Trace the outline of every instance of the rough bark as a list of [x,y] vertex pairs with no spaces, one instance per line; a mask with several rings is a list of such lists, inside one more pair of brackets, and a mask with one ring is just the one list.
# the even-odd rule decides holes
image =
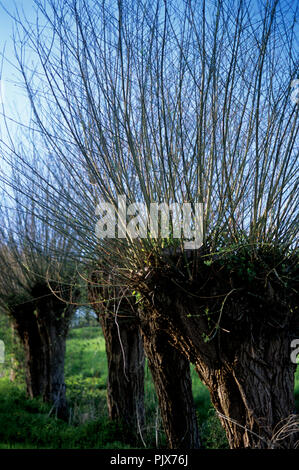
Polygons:
[[236,350],[234,361],[224,361],[217,370],[202,359],[197,364],[197,370],[201,378],[210,390],[212,402],[219,413],[220,420],[226,431],[227,437],[231,448],[293,448],[299,436],[293,433],[287,438],[287,433],[277,434],[280,429],[287,424],[287,419],[294,411],[294,377],[295,367],[290,363],[289,350],[290,340],[289,335],[272,331],[269,339],[269,331],[260,333],[259,344],[244,342],[239,350]]
[[147,277],[143,292],[152,308],[149,318],[156,318],[156,329],[164,329],[172,339],[173,343],[195,366],[200,378],[209,389],[212,401],[223,425],[231,448],[292,448],[299,437],[294,428],[291,433],[277,433],[294,412],[294,375],[296,367],[290,360],[290,347],[294,332],[294,328],[298,328],[298,315],[295,316],[290,292],[279,282],[275,283],[275,277],[264,279],[260,274],[261,281],[257,280],[254,284],[233,272],[226,271],[223,265],[213,266],[211,270],[202,264],[200,274],[197,279],[188,282],[181,280],[176,272],[162,271]]
[[168,442],[168,446],[172,449],[195,449],[200,447],[199,434],[192,392],[192,386],[189,362],[184,356],[169,343],[169,338],[165,331],[158,329],[152,317],[150,323],[144,311],[140,310],[139,313],[141,320],[141,329],[145,351],[157,394],[162,419],[165,432]]
[[53,403],[57,416],[63,419],[68,419],[68,411],[66,397],[66,391],[64,373],[64,368],[66,344],[66,340],[71,318],[75,308],[74,304],[70,305],[60,300],[49,290],[48,285],[35,286],[35,288],[32,293],[36,299],[35,301],[38,332],[41,340],[42,364],[44,380],[43,393],[42,395],[44,400]]
[[100,274],[95,271],[92,275],[92,281],[88,287],[88,296],[102,327],[105,343],[108,366],[107,401],[109,416],[111,420],[120,421],[126,424],[126,429],[137,436],[142,436],[145,423],[144,392],[144,351],[137,319],[132,310],[131,304],[124,298],[117,302],[110,299],[118,296],[115,290],[110,284],[101,285]]
[[127,427],[133,429],[138,435],[143,432],[145,422],[144,399],[144,351],[138,325],[135,318],[131,316],[127,317],[122,317],[123,311],[115,318],[110,313],[100,314],[99,317],[105,339],[108,369],[107,399],[109,415],[112,420],[120,420],[126,423]]
[[[199,439],[197,423],[192,393],[192,387],[189,363],[182,354],[169,344],[169,338],[161,330],[157,335],[154,325],[151,329],[146,319],[147,315],[128,299],[124,297],[116,303],[118,308],[116,309],[114,300],[101,302],[101,299],[118,298],[120,293],[114,289],[109,293],[107,288],[100,287],[95,284],[89,287],[89,297],[97,313],[102,326],[106,342],[106,348],[108,364],[108,384],[107,397],[109,413],[112,419],[123,419],[132,426],[132,423],[139,430],[144,421],[144,358],[143,345],[145,350],[159,402],[163,424],[170,448],[199,448]],[[140,334],[140,330],[142,334],[142,341]]]
[[36,316],[35,313],[35,305],[28,303],[14,308],[11,312],[14,324],[14,327],[18,334],[24,347],[25,357],[25,374],[27,393],[30,398],[38,397],[43,395],[45,380],[42,355],[42,344],[38,329]]
[[74,309],[74,306],[68,306],[63,302],[59,300],[52,294],[47,285],[36,285],[32,291],[33,301],[18,305],[18,307],[12,308],[10,312],[13,319],[15,328],[19,335],[25,350],[25,360],[27,393],[31,398],[41,396],[44,401],[52,404],[57,416],[63,419],[67,419],[68,415],[67,405],[65,391],[64,368],[66,338],[70,319]]
[[42,396],[44,401],[53,403],[57,416],[63,419],[67,419],[68,415],[66,396],[66,391],[64,375],[64,367],[66,343],[66,334],[60,324],[56,317],[58,311],[50,311],[49,308],[46,312],[47,318],[39,312],[37,318],[38,328],[41,342],[40,361],[43,372],[43,381]]

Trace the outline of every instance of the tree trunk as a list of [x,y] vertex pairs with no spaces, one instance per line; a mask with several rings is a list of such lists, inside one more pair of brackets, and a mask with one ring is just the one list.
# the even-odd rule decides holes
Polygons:
[[126,423],[127,427],[135,430],[138,435],[142,434],[145,422],[144,399],[144,351],[138,325],[134,317],[123,317],[123,311],[116,317],[109,313],[98,314],[105,338],[108,367],[107,399],[109,415],[112,420],[120,420]]
[[[106,289],[96,285],[97,278],[94,274],[95,285],[89,285],[89,297],[97,313],[102,326],[106,342],[106,348],[108,363],[108,404],[109,414],[112,419],[122,418],[129,424],[138,424],[138,429],[144,422],[144,357],[143,346],[147,356],[159,403],[164,427],[170,448],[199,448],[198,428],[192,393],[192,387],[189,363],[182,354],[169,344],[169,338],[162,332],[156,333],[154,327],[149,329],[146,312],[144,314],[124,296],[119,303],[117,317],[113,312],[115,308],[114,300],[109,302],[109,297],[115,298],[119,297],[119,290],[112,289],[112,293]],[[104,303],[97,301],[101,299],[108,299]],[[139,326],[142,335],[143,347],[139,330]],[[109,306],[113,307],[111,312],[108,311]],[[135,409],[139,411],[136,416]]]
[[124,296],[119,302],[116,309],[116,303],[114,299],[118,296],[117,291],[110,283],[104,284],[100,273],[93,271],[91,281],[88,286],[88,297],[102,327],[105,343],[108,368],[107,399],[108,411],[110,419],[123,422],[130,433],[139,436],[143,439],[142,435],[145,423],[144,392],[144,351],[137,319],[130,304]]
[[[292,424],[292,431],[289,435],[291,420],[288,420],[294,412],[294,374],[296,367],[290,363],[290,340],[289,335],[271,332],[271,339],[268,332],[264,331],[260,336],[257,344],[245,342],[236,353],[234,361],[225,362],[219,369],[208,366],[202,357],[197,366],[197,370],[200,377],[210,390],[212,402],[218,413],[220,420],[226,431],[227,437],[231,448],[293,448],[299,436]],[[299,428],[297,419],[297,432]]]
[[223,264],[215,265],[209,270],[203,264],[198,272],[199,279],[190,281],[181,280],[181,289],[177,273],[159,271],[156,275],[148,276],[142,287],[139,278],[139,286],[148,303],[148,324],[155,318],[155,331],[164,330],[171,337],[173,343],[195,366],[200,378],[209,389],[212,401],[223,425],[231,448],[292,448],[298,436],[298,419],[296,429],[291,417],[294,412],[294,377],[296,366],[290,360],[291,346],[294,332],[298,326],[298,319],[295,315],[294,299],[281,283],[270,280],[270,276],[265,280],[261,274],[255,284],[232,272],[226,272]]
[[68,419],[68,410],[66,398],[66,390],[64,374],[64,368],[66,344],[66,339],[71,319],[75,308],[74,304],[69,305],[58,299],[49,289],[46,285],[36,286],[33,294],[35,298],[37,326],[41,342],[41,360],[44,380],[42,397],[44,401],[52,403],[57,417],[64,419]]
[[141,329],[145,351],[157,394],[161,414],[164,428],[170,449],[196,449],[200,447],[198,427],[192,392],[192,386],[189,362],[184,356],[169,343],[169,338],[163,330],[155,327],[154,323],[148,321],[146,317],[146,311],[143,315],[140,310],[141,322]]
[[42,397],[45,402],[53,403],[53,407],[57,416],[62,419],[68,419],[68,411],[66,397],[66,391],[64,375],[64,367],[66,343],[66,333],[62,332],[61,324],[56,318],[57,312],[46,310],[46,315],[41,315],[38,311],[37,320],[39,333],[41,341],[41,349],[40,360],[43,373],[43,380]]
[[45,373],[43,365],[42,344],[37,324],[37,320],[34,311],[34,305],[28,303],[11,310],[14,327],[20,338],[25,351],[25,377],[28,397],[32,398],[44,395],[43,394],[45,381]]
[[57,416],[62,419],[68,419],[68,413],[65,391],[64,368],[66,338],[71,316],[75,306],[68,306],[54,296],[46,285],[37,285],[32,291],[33,297],[38,299],[11,309],[11,314],[14,320],[14,326],[19,335],[25,350],[25,359],[27,392],[30,398],[41,396],[44,402],[52,403]]
[[[11,363],[9,378],[11,382],[14,382],[16,379],[17,362],[14,351],[13,353],[12,351],[11,359],[10,363]],[[12,323],[11,322],[11,326],[12,342],[14,346],[15,348],[16,346],[16,331]]]
[[[265,324],[256,329],[253,324],[248,324],[241,330],[232,332],[229,326],[224,323],[223,331],[219,331],[215,338],[209,342],[205,342],[202,332],[207,330],[197,317],[192,306],[187,307],[185,302],[185,307],[177,304],[174,310],[178,316],[173,317],[169,331],[178,346],[195,365],[200,378],[209,389],[212,402],[218,412],[226,433],[231,448],[292,448],[296,437],[295,433],[289,435],[285,434],[280,441],[274,437],[279,428],[286,424],[287,420],[294,411],[294,375],[296,367],[290,360],[290,350],[291,336],[289,327],[284,330],[272,328]],[[189,313],[194,311],[194,317]]]

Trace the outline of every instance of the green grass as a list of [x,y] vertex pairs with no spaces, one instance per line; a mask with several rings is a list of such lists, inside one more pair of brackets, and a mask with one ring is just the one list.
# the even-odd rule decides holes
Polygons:
[[66,423],[49,415],[50,410],[50,406],[37,399],[31,400],[26,398],[25,389],[23,385],[10,382],[7,378],[0,379],[0,436],[1,448],[104,448],[115,448],[116,441],[121,448],[130,448],[129,444],[123,441],[124,432],[122,428],[109,421],[107,417],[102,417],[85,423],[78,426]]
[[211,449],[215,448],[228,448],[227,438],[213,407],[210,400],[210,395],[208,389],[203,385],[199,379],[194,367],[191,364],[192,391],[198,419],[201,443],[203,447]]
[[107,370],[107,363],[105,349],[105,343],[100,327],[86,327],[71,330],[67,341],[65,371],[65,377],[67,389],[67,398],[70,405],[72,424],[79,424],[86,419],[90,420],[94,420],[103,416],[108,417],[106,398]]
[[[71,412],[69,423],[65,423],[51,415],[49,405],[43,403],[38,399],[31,400],[26,397],[23,371],[18,373],[14,382],[9,381],[9,371],[13,349],[19,346],[14,342],[8,343],[7,362],[2,369],[4,377],[0,379],[0,449],[79,448],[123,449],[143,446],[140,442],[133,443],[126,435],[125,429],[109,421],[106,400],[107,366],[104,341],[100,327],[86,327],[71,329],[67,342],[65,372],[68,400]],[[228,448],[226,437],[211,405],[208,391],[200,381],[193,367],[191,367],[193,392],[200,429],[202,445],[207,448]],[[145,397],[147,426],[143,437],[148,447],[165,447],[165,438],[159,413],[157,399],[149,370],[146,364],[145,373]],[[299,411],[299,370],[297,370],[295,388],[296,407]],[[18,349],[18,370],[22,364],[22,356]]]

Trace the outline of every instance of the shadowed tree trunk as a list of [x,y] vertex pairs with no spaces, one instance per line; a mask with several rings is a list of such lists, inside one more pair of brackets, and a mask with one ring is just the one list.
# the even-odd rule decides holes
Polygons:
[[32,398],[43,395],[46,380],[43,366],[42,349],[42,344],[37,324],[37,321],[35,313],[35,307],[30,301],[26,304],[20,305],[10,310],[14,327],[21,340],[25,354],[25,375],[27,391],[29,397]]
[[149,275],[147,279],[147,287],[150,295],[145,294],[150,304],[154,289],[155,302],[147,321],[157,331],[164,329],[171,338],[173,343],[195,366],[200,378],[209,389],[212,402],[224,427],[231,448],[292,448],[299,436],[294,427],[287,429],[288,420],[294,412],[294,374],[297,366],[290,361],[291,341],[298,326],[298,319],[294,314],[294,298],[280,283],[267,279],[267,283],[250,284],[233,273],[226,273],[223,267],[219,265],[209,272],[207,267],[201,266],[201,280],[180,286],[173,273],[153,275],[153,284],[149,285]]
[[57,312],[49,311],[46,312],[47,318],[42,318],[43,314],[38,313],[37,321],[41,344],[41,354],[40,361],[43,372],[43,390],[42,394],[44,401],[53,403],[57,413],[57,416],[63,419],[67,419],[68,413],[65,392],[64,367],[66,339],[66,333],[63,332],[64,327],[62,327],[56,319]]
[[31,398],[39,396],[46,402],[52,403],[57,416],[62,419],[67,419],[68,413],[65,391],[64,368],[66,338],[71,317],[75,307],[67,304],[59,300],[49,289],[46,285],[41,284],[35,286],[32,290],[32,295],[36,300],[22,304],[10,309],[10,312],[14,322],[14,326],[19,335],[25,350],[26,377],[27,393]]
[[49,289],[47,285],[42,284],[41,286],[36,285],[32,292],[35,298],[37,325],[41,343],[42,363],[44,382],[42,395],[44,400],[53,403],[58,417],[66,420],[68,416],[68,411],[66,399],[66,391],[64,375],[64,368],[66,344],[66,339],[71,319],[75,308],[75,304],[67,304],[56,297]]
[[160,410],[167,439],[170,448],[175,449],[195,449],[200,447],[199,434],[192,392],[192,385],[189,362],[180,351],[175,349],[169,342],[169,338],[163,330],[156,328],[154,322],[149,322],[144,311],[140,310],[139,314],[141,321],[141,328],[145,352],[148,359],[149,366],[153,379],[159,403]]
[[108,288],[96,284],[97,280],[97,276],[94,272],[93,277],[93,282],[88,285],[88,293],[89,299],[96,313],[102,328],[105,341],[106,352],[108,367],[107,400],[108,410],[110,419],[125,423],[128,430],[142,437],[145,421],[144,396],[144,352],[138,324],[136,317],[132,312],[131,307],[124,297],[119,304],[117,312],[115,312],[115,302],[109,300]]
[[294,432],[287,436],[287,432],[275,435],[279,429],[288,424],[287,420],[294,411],[294,375],[296,367],[290,363],[290,336],[287,332],[270,330],[268,326],[254,335],[254,340],[250,339],[245,340],[241,347],[236,347],[234,356],[230,358],[225,358],[225,348],[230,354],[229,347],[222,347],[223,357],[220,367],[216,368],[210,364],[202,357],[197,364],[197,370],[201,378],[210,390],[212,402],[219,413],[220,419],[225,429],[231,448],[249,447],[254,448],[292,448],[298,438]]
[[[11,364],[9,377],[10,381],[14,382],[16,379],[16,372],[18,363],[14,352],[11,355]],[[14,346],[18,345],[17,344],[16,337],[16,331],[14,327],[13,323],[11,323],[11,327],[12,341]]]
[[[95,285],[89,285],[89,297],[96,311],[104,332],[108,365],[108,386],[107,397],[109,413],[112,419],[122,418],[129,424],[137,426],[137,432],[144,420],[144,349],[146,354],[157,394],[164,428],[170,448],[199,448],[199,436],[193,398],[189,362],[182,354],[169,344],[169,339],[162,331],[157,334],[153,329],[149,329],[146,319],[146,311],[140,310],[124,296],[119,302],[117,315],[113,312],[115,304],[114,300],[101,303],[100,298],[110,299],[107,290]],[[108,311],[109,305],[113,306],[112,311]],[[112,297],[117,298],[116,291]]]
[[113,315],[108,313],[98,315],[105,339],[108,368],[107,400],[110,419],[115,420],[123,420],[127,425],[135,430],[138,434],[142,433],[145,422],[144,399],[144,352],[141,338],[137,322],[131,313],[128,317],[124,316],[126,312],[121,311],[117,317],[113,317]]
[[[197,314],[194,308],[183,307],[178,303],[170,310],[179,314],[168,330],[177,345],[195,365],[200,378],[210,391],[212,403],[220,414],[220,419],[226,431],[227,437],[231,448],[240,448],[244,447],[257,448],[280,447],[293,447],[296,437],[292,435],[280,441],[272,442],[272,438],[279,425],[286,424],[286,419],[294,412],[294,374],[297,367],[290,362],[290,345],[292,337],[288,328],[284,331],[272,329],[265,325],[255,332],[248,324],[246,334],[238,337],[238,341],[234,340],[230,333],[221,332],[208,344],[203,342],[202,335],[203,329],[198,320],[187,318],[186,312]],[[224,329],[229,331],[226,324]]]

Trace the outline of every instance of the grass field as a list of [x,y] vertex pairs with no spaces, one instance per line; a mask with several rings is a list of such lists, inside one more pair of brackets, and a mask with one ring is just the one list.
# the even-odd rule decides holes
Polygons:
[[[142,447],[141,439],[132,442],[132,438],[127,438],[126,430],[109,421],[106,402],[107,366],[104,341],[100,327],[92,327],[76,328],[71,330],[67,342],[67,347],[65,371],[67,390],[67,397],[70,408],[70,418],[68,424],[52,416],[51,407],[37,399],[32,400],[26,399],[23,371],[19,369],[22,362],[22,353],[15,342],[10,344],[9,333],[6,333],[8,348],[6,352],[6,362],[2,368],[2,378],[0,378],[0,448],[24,449],[31,448],[97,448],[118,449]],[[192,368],[193,391],[201,434],[202,445],[206,448],[228,448],[225,435],[210,403],[209,393],[199,380]],[[165,447],[165,438],[158,409],[157,401],[150,373],[146,366],[145,377],[146,428],[143,435],[147,448]],[[11,365],[11,350],[13,346],[15,353],[17,372],[14,382],[9,379],[9,369]],[[295,394],[297,410],[299,409],[299,375],[297,370]]]

